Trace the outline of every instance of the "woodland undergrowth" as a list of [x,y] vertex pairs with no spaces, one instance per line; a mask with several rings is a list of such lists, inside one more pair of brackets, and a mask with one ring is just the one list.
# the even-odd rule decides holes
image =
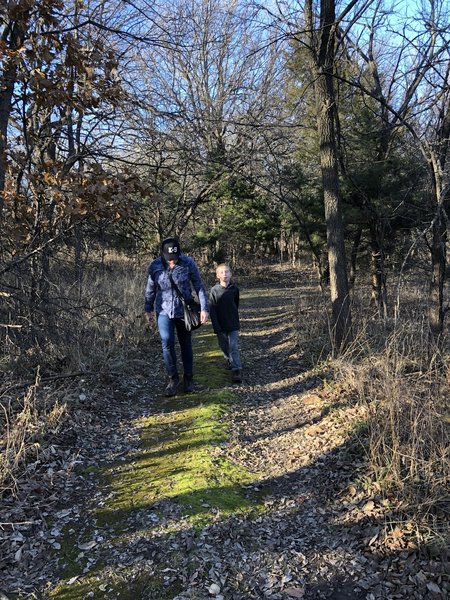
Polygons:
[[[367,298],[355,296],[353,309],[354,323],[354,340],[338,359],[329,359],[328,324],[326,305],[318,289],[315,302],[299,300],[294,328],[299,348],[309,357],[311,368],[327,368],[327,385],[341,386],[355,402],[365,407],[366,421],[360,426],[373,480],[383,493],[397,497],[406,515],[418,526],[422,540],[431,538],[443,548],[448,542],[448,491],[450,482],[449,409],[450,365],[446,339],[438,347],[430,347],[422,321],[416,315],[417,302],[412,299],[413,310],[404,312],[401,320],[381,320],[371,315]],[[8,329],[2,332],[1,370],[4,378],[0,390],[0,493],[17,491],[40,454],[51,454],[51,435],[62,428],[70,427],[71,397],[82,398],[87,382],[98,384],[114,375],[133,371],[134,362],[142,359],[142,349],[147,332],[142,312],[142,297],[146,266],[116,255],[97,267],[93,266],[85,272],[81,294],[75,295],[70,272],[62,270],[54,286],[55,306],[52,316],[54,327],[35,336],[32,328]],[[270,277],[265,269],[266,282],[270,286]]]
[[361,424],[362,444],[367,455],[371,482],[388,498],[395,498],[402,514],[416,534],[418,542],[434,547],[439,553],[448,551],[450,536],[448,523],[450,478],[450,390],[450,359],[448,338],[441,339],[439,345],[432,343],[417,308],[421,301],[414,289],[404,290],[410,298],[410,311],[407,303],[401,319],[378,320],[367,298],[355,297],[353,308],[354,327],[352,341],[338,358],[330,358],[327,311],[323,301],[306,306],[299,302],[296,334],[299,344],[317,368],[328,367],[327,385],[344,391],[346,396],[365,408],[365,422]]
[[[22,317],[20,322],[29,322],[27,326],[5,328],[2,332],[2,349],[0,357],[0,371],[3,383],[0,387],[0,493],[15,490],[26,476],[37,456],[51,452],[50,438],[63,428],[70,426],[72,399],[83,400],[85,388],[99,385],[113,376],[122,374],[133,369],[133,362],[139,359],[139,349],[147,333],[143,319],[142,298],[145,275],[145,268],[120,255],[114,255],[109,260],[90,265],[85,271],[81,289],[74,284],[74,275],[70,267],[60,269],[57,279],[52,286],[54,298],[51,311],[52,327],[46,327],[46,314],[38,325]],[[25,314],[27,302],[23,299],[21,305]]]

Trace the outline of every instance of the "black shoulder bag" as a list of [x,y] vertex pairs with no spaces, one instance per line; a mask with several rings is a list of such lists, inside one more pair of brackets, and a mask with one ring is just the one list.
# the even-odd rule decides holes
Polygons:
[[177,295],[180,299],[182,303],[184,311],[184,320],[186,329],[189,331],[195,330],[201,326],[201,316],[200,318],[201,307],[199,303],[193,299],[188,300],[184,298],[178,287],[173,280],[171,271],[169,272],[169,276],[171,284]]

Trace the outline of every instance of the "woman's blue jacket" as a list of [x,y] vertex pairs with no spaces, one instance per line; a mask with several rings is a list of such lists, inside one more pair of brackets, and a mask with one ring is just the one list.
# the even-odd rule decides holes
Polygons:
[[157,315],[164,313],[170,318],[182,318],[184,314],[182,303],[171,283],[168,273],[171,273],[174,282],[182,294],[186,299],[192,299],[192,286],[198,297],[202,311],[209,311],[207,294],[198,268],[194,260],[189,256],[181,254],[175,266],[172,270],[162,256],[152,261],[148,268],[148,276],[145,294],[145,312],[151,312],[155,311]]

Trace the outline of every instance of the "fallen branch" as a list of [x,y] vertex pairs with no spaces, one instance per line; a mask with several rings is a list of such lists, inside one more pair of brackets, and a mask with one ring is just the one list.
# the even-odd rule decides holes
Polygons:
[[[60,379],[68,378],[72,378],[91,375],[95,373],[88,371],[81,371],[73,373],[62,374],[51,376],[43,378],[40,378],[40,383],[44,383]],[[0,396],[12,390],[24,388],[33,385],[34,381],[27,381],[15,384],[9,386],[3,390],[0,390]]]

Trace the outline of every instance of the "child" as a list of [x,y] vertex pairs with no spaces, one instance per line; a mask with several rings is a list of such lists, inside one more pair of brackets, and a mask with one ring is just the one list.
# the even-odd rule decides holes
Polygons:
[[216,275],[219,281],[210,291],[210,316],[214,332],[216,333],[219,346],[232,371],[232,381],[238,383],[242,382],[241,375],[241,364],[239,346],[239,332],[240,326],[238,309],[239,305],[239,289],[235,284],[231,282],[231,271],[229,266],[223,263],[218,265],[216,269]]

